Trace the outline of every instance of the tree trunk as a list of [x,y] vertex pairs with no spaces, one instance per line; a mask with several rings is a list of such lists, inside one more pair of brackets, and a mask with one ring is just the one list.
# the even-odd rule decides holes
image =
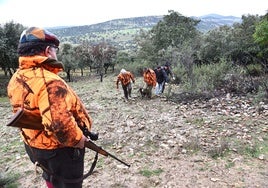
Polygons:
[[72,81],[71,78],[71,69],[69,69],[66,71],[67,75],[67,79],[70,83]]

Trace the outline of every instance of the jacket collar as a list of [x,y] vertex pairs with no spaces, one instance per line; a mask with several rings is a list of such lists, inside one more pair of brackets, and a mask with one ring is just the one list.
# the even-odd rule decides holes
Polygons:
[[54,59],[44,56],[37,55],[35,56],[31,56],[19,57],[19,68],[21,69],[25,69],[37,67],[43,67],[48,70],[52,72],[57,73],[63,70],[64,68],[62,63]]

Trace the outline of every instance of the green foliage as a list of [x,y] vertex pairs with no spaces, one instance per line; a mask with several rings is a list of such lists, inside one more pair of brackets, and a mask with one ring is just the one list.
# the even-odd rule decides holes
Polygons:
[[255,43],[259,44],[260,45],[260,49],[258,51],[258,58],[261,58],[261,61],[266,62],[266,70],[267,68],[268,50],[268,12],[256,25],[255,34],[254,32],[253,36]]
[[[131,63],[133,64],[126,64],[128,65],[121,67],[131,72],[132,74],[133,72],[134,77],[138,77],[142,76],[142,73],[143,67],[144,66],[135,64]],[[116,72],[120,72],[121,69],[120,69]]]
[[258,22],[256,26],[255,33],[254,32],[253,37],[256,43],[258,43],[262,45],[268,45],[268,14],[266,14],[266,15],[259,23]]
[[238,64],[242,64],[245,65],[251,63],[253,63],[254,57],[256,57],[259,52],[259,48],[260,48],[258,44],[254,43],[253,35],[255,31],[255,27],[256,23],[258,23],[260,19],[260,17],[251,15],[245,16],[246,15],[242,16],[242,22],[243,23],[234,25],[234,26],[230,35],[229,34],[230,42],[229,51],[227,55],[231,58],[232,61]]
[[127,64],[131,63],[132,59],[131,60],[131,56],[128,52],[122,51],[121,51],[117,53],[116,59],[117,63],[119,66],[123,66]]
[[231,161],[228,161],[226,165],[225,166],[226,170],[227,169],[231,168],[235,166],[235,162]]
[[8,77],[4,77],[6,76],[2,75],[3,73],[1,70],[0,81],[0,97],[7,96],[7,86],[10,78]]
[[225,60],[222,61],[216,64],[212,64],[204,65],[200,67],[195,66],[194,71],[194,73],[196,80],[198,83],[196,84],[198,89],[199,88],[202,91],[211,91],[220,86],[226,74],[227,74],[231,67]]
[[90,71],[92,69],[97,69],[97,72],[101,75],[107,72],[108,67],[113,67],[115,64],[115,58],[117,51],[115,48],[105,43],[101,43],[96,45],[91,45],[87,42],[85,42],[81,45],[74,45],[70,43],[65,43],[61,44],[60,52],[58,56],[58,59],[63,62],[65,69],[64,69],[67,74],[68,79],[71,81],[71,76],[70,74],[71,70],[76,70],[74,69],[80,68],[82,73],[86,67],[90,67]]
[[11,188],[16,188],[18,187],[18,183],[17,185],[16,181],[19,177],[19,175],[17,174],[1,174],[0,172],[0,187]]
[[144,176],[148,178],[152,176],[156,176],[155,175],[157,176],[161,174],[163,172],[165,172],[161,169],[159,168],[155,170],[143,169],[145,170],[140,170],[140,172],[139,173]]
[[217,62],[222,58],[227,59],[235,64],[241,65],[246,65],[251,63],[255,63],[256,59],[259,64],[261,62],[259,57],[262,57],[265,52],[264,49],[262,50],[261,46],[254,42],[253,35],[255,31],[255,25],[259,22],[260,18],[259,16],[247,15],[248,16],[243,15],[242,18],[242,23],[235,23],[232,27],[228,26],[223,26],[210,31],[207,34],[203,35],[203,42],[201,42],[201,46],[197,55],[197,59],[202,62],[209,63],[213,63]]
[[259,142],[256,143],[252,146],[246,146],[244,151],[244,155],[245,154],[251,157],[257,158],[261,156],[261,154],[267,154],[268,152],[268,146],[266,142],[266,144],[264,143],[257,143]]
[[153,35],[152,39],[157,51],[161,50],[162,49],[166,49],[170,46],[174,47],[178,47],[182,45],[185,42],[190,40],[196,36],[198,32],[197,31],[196,26],[199,22],[199,20],[196,20],[189,17],[186,17],[174,11],[169,11],[169,15],[163,16],[163,20],[159,21],[157,25],[153,27],[151,31]]
[[254,95],[250,94],[250,95],[253,99],[253,101],[255,104],[259,104],[260,102],[264,102],[268,103],[268,95],[267,90],[268,92],[267,87],[268,86],[264,84],[266,84],[267,77],[265,77],[264,80],[263,84],[259,87],[257,93],[254,93]]
[[181,48],[186,44],[195,39],[199,34],[195,26],[200,22],[189,17],[185,17],[178,13],[173,11],[169,11],[169,15],[164,16],[162,21],[161,19],[149,32],[141,32],[140,36],[136,38],[139,48],[137,55],[137,59],[143,59],[150,63],[150,64],[155,66],[163,64],[167,60],[172,61],[177,59],[177,56],[174,56],[176,52],[175,49],[177,50]]
[[200,66],[194,65],[193,68],[193,72],[191,76],[192,77],[185,76],[187,75],[184,71],[187,70],[182,68],[180,69],[175,69],[175,71],[179,71],[181,72],[176,72],[176,75],[179,75],[182,81],[182,87],[183,87],[187,90],[199,92],[207,92],[212,91],[217,88],[221,85],[226,75],[231,69],[231,65],[226,62],[228,61],[222,60],[219,63],[215,64],[207,64]]
[[117,61],[116,68],[118,73],[122,68],[123,68],[132,72],[136,77],[138,76],[142,76],[142,74],[143,68],[148,67],[153,69],[156,66],[151,64],[147,61],[142,59],[138,59],[133,57],[128,53],[123,51],[120,51],[117,55]]
[[250,142],[250,144],[246,144],[239,140],[236,141],[234,146],[233,146],[237,152],[237,153],[250,157],[254,158],[258,158],[262,155],[267,155],[268,153],[268,137],[266,136],[264,136],[263,139],[263,141],[257,140],[255,139]]
[[15,70],[18,66],[18,59],[17,48],[20,35],[24,28],[21,24],[17,24],[12,21],[3,25],[3,27],[0,27],[0,67],[4,70],[6,75],[7,75],[8,71],[10,75],[12,74],[12,70],[15,71]]
[[202,47],[200,50],[200,56],[199,58],[206,62],[213,63],[217,62],[221,59],[220,58],[228,56],[230,49],[230,43],[231,39],[230,36],[232,31],[231,27],[227,26],[223,26],[212,30],[207,33],[203,35],[203,40]]
[[265,71],[263,68],[264,67],[260,64],[250,64],[246,66],[246,71],[247,69],[246,75],[257,77],[263,75]]
[[0,103],[4,103],[9,102],[9,98],[5,97],[0,97]]

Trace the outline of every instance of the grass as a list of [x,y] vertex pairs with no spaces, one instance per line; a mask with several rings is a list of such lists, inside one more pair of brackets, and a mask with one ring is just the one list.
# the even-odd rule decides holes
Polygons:
[[200,141],[198,137],[196,136],[197,137],[193,137],[189,138],[189,142],[188,142],[184,144],[184,148],[192,152],[193,153],[195,153],[199,151],[202,147],[200,144]]
[[148,178],[152,176],[157,176],[161,174],[163,172],[165,172],[161,169],[159,168],[155,170],[146,169],[140,170],[139,173],[140,174],[143,176],[147,177]]
[[235,166],[235,162],[231,161],[228,161],[225,166],[226,169],[229,169]]
[[192,119],[188,118],[186,121],[186,123],[194,124],[195,125],[200,126],[204,125],[205,121],[206,120],[202,117],[194,117],[196,118],[190,118]]
[[236,148],[237,153],[238,153],[245,156],[253,158],[258,158],[262,155],[267,155],[268,153],[268,144],[267,139],[268,141],[268,136],[267,136],[263,138],[263,141],[260,141],[256,139],[256,138],[251,141],[251,144],[246,144],[240,140],[234,140],[233,143],[235,144],[234,148]]
[[222,141],[221,139],[219,146],[212,147],[208,152],[208,153],[212,158],[216,159],[216,158],[225,156],[225,155],[229,150],[229,145],[227,141],[223,139]]
[[0,172],[0,187],[3,188],[1,187],[6,188],[16,188],[19,186],[17,185],[19,184],[15,183],[18,178],[19,178],[19,174],[1,174]]
[[0,97],[0,103],[5,103],[9,102],[9,101],[8,97]]

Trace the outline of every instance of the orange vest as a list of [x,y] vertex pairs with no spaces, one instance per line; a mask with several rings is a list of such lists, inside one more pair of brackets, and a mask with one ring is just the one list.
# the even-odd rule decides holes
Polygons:
[[118,75],[116,84],[118,88],[118,85],[120,81],[122,85],[126,85],[130,83],[132,79],[133,83],[134,81],[134,77],[131,73],[127,71],[127,72],[123,74],[124,73],[121,73]]
[[89,130],[91,129],[92,121],[91,117],[87,113],[79,98],[71,88],[67,85],[63,79],[59,77],[56,73],[62,70],[62,65],[61,63],[43,56],[33,56],[31,57],[19,57],[19,68],[12,77],[8,85],[8,95],[14,112],[23,106],[27,110],[42,117],[42,123],[45,127],[45,131],[27,129],[23,129],[24,134],[26,135],[27,139],[23,136],[25,143],[37,148],[44,149],[53,149],[63,147],[73,147],[79,142],[82,137],[82,132],[77,123],[87,126]]
[[144,82],[147,83],[147,84],[155,87],[156,85],[156,76],[155,72],[151,69],[149,69],[143,73]]

